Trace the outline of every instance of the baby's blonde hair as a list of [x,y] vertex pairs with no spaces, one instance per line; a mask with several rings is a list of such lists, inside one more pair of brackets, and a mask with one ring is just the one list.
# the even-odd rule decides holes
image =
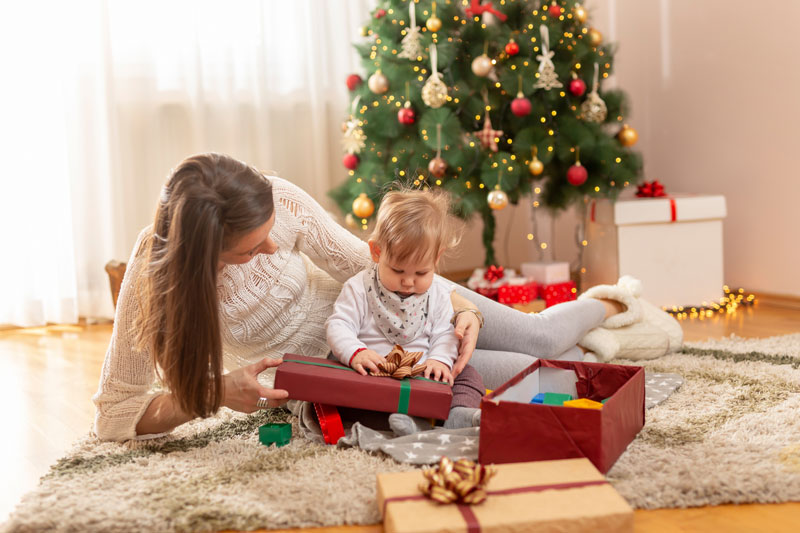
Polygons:
[[370,239],[376,242],[381,251],[397,261],[411,259],[419,262],[431,259],[435,262],[440,255],[458,245],[463,229],[463,223],[450,214],[451,204],[448,193],[440,189],[426,191],[410,189],[403,189],[387,192],[380,205],[376,225]]

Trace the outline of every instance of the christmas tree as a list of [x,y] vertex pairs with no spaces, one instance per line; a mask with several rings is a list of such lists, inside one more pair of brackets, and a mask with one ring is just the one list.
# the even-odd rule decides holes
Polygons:
[[346,80],[352,96],[350,117],[344,126],[343,163],[349,170],[349,180],[329,193],[345,214],[348,225],[367,228],[375,206],[393,183],[400,182],[417,187],[442,187],[451,193],[458,215],[467,219],[478,212],[484,221],[483,240],[487,265],[495,263],[493,245],[495,225],[493,210],[516,203],[535,186],[542,205],[556,211],[589,197],[615,197],[622,188],[638,181],[642,158],[629,148],[637,141],[637,131],[622,123],[627,111],[622,91],[601,89],[612,70],[614,47],[603,42],[602,35],[588,24],[588,11],[573,0],[545,2],[517,0],[482,1],[476,0],[380,0],[362,34],[365,40],[355,45],[362,58],[368,82],[355,73]]

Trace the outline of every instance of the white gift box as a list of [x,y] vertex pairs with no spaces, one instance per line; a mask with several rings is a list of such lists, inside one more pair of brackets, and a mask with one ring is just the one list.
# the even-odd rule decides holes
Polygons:
[[523,263],[521,266],[521,272],[523,276],[527,276],[541,285],[547,285],[566,282],[571,279],[570,274],[569,263],[552,261],[550,262],[535,262]]
[[590,203],[586,231],[587,246],[584,255],[585,272],[582,277],[584,289],[597,284],[614,284],[621,275],[630,274],[643,282],[643,297],[654,304],[661,306],[690,306],[717,301],[723,296],[723,220],[726,215],[725,197],[720,195],[678,195],[658,198],[629,198],[616,201],[597,200]]

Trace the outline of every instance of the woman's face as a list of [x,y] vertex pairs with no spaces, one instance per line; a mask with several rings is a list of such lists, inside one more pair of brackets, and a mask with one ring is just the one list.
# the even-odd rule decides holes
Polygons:
[[273,214],[264,224],[242,236],[231,248],[223,251],[220,255],[219,268],[221,269],[227,264],[243,264],[248,262],[259,254],[274,254],[278,249],[278,245],[270,238],[270,233],[275,223],[275,214]]

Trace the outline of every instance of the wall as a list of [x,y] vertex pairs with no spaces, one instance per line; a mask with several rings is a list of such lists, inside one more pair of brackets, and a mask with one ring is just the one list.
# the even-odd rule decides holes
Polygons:
[[[616,75],[611,81],[627,92],[632,110],[629,120],[641,135],[637,148],[643,154],[645,179],[659,179],[671,191],[725,194],[729,213],[724,225],[725,277],[727,283],[760,292],[800,296],[800,239],[800,217],[796,207],[800,192],[800,180],[796,179],[798,128],[800,121],[800,65],[793,35],[779,22],[800,20],[800,1],[780,0],[764,4],[735,0],[597,0],[586,3],[592,21],[608,40],[617,42]],[[512,237],[508,258],[498,245],[499,261],[514,265],[536,254],[524,236],[530,231],[528,204],[509,213],[501,212],[498,221],[498,242],[508,229]],[[574,260],[576,251],[573,236],[576,217],[569,212],[558,218],[556,230],[556,258]],[[480,222],[474,224],[465,241],[472,244],[460,257],[462,268],[481,264]]]

